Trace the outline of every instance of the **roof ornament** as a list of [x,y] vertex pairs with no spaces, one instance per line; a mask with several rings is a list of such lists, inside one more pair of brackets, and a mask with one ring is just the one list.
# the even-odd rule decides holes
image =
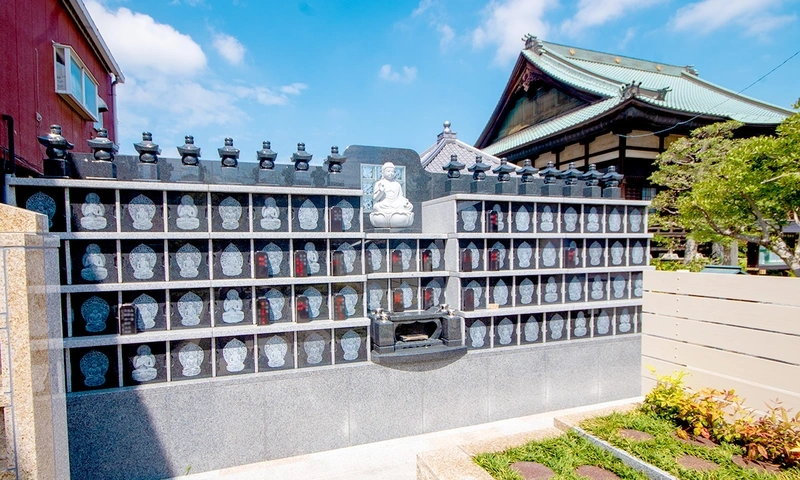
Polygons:
[[637,96],[641,93],[640,89],[642,82],[631,81],[631,83],[622,85],[620,88],[620,96],[625,100],[633,98]]
[[525,43],[525,50],[531,50],[536,54],[540,55],[544,52],[543,43],[535,36],[529,33],[522,37],[522,39]]
[[457,138],[457,134],[451,130],[451,124],[448,120],[443,123],[443,130],[437,137],[437,141],[441,141],[443,139],[453,139]]
[[468,171],[473,173],[473,180],[480,181],[485,180],[486,176],[485,172],[491,168],[491,166],[487,164],[483,163],[482,156],[478,155],[476,159],[474,164],[468,167]]
[[509,164],[506,158],[502,158],[500,165],[491,170],[496,174],[498,182],[507,182],[511,180],[510,173],[515,172],[515,167],[513,164]]
[[523,159],[523,165],[521,168],[517,169],[516,173],[521,176],[520,181],[523,183],[529,183],[533,182],[533,175],[537,173],[539,170],[532,166],[532,161],[529,159]]
[[292,160],[295,165],[295,171],[309,171],[309,163],[312,159],[312,155],[305,151],[305,143],[297,143],[297,152],[292,154]]
[[465,164],[459,161],[456,154],[452,154],[450,158],[450,162],[442,167],[442,169],[447,171],[447,178],[451,179],[461,178],[461,171],[465,166]]
[[97,130],[96,137],[87,141],[88,146],[93,150],[93,156],[95,160],[112,162],[119,147],[108,138],[108,131],[104,127]]
[[548,161],[545,168],[539,171],[540,177],[544,177],[544,184],[547,185],[555,184],[556,180],[556,176],[560,174],[560,170],[555,167],[554,162]]
[[277,153],[271,150],[271,141],[264,141],[262,144],[262,149],[256,152],[257,158],[259,162],[259,168],[263,170],[273,170],[275,165],[275,160],[277,156]]
[[665,100],[667,93],[671,91],[671,88],[668,86],[663,88],[656,90],[656,100],[660,100],[661,101]]
[[67,141],[65,137],[62,136],[62,127],[55,124],[50,126],[50,133],[46,135],[37,137],[40,144],[46,147],[46,154],[49,160],[50,159],[62,160],[67,158],[68,150],[74,149],[74,145]]
[[152,141],[152,132],[142,132],[142,141],[133,145],[139,156],[139,161],[142,163],[149,163],[154,164],[158,162],[158,156],[161,152],[159,146]]
[[221,166],[223,167],[230,168],[237,167],[240,150],[233,146],[233,139],[227,136],[224,140],[224,147],[218,148],[218,153],[221,159]]
[[684,67],[684,71],[690,74],[695,76],[699,76],[699,74],[697,70],[695,69],[694,65],[688,65]]
[[331,146],[331,154],[329,155],[323,165],[327,165],[329,173],[342,173],[342,164],[346,162],[346,156],[339,154],[339,146]]
[[185,138],[185,145],[176,147],[181,157],[182,164],[188,166],[198,166],[199,162],[198,157],[201,157],[201,149],[194,144],[194,137],[188,134]]
[[565,185],[576,185],[578,178],[582,175],[581,171],[575,168],[575,162],[569,162],[567,170],[560,172],[559,177],[560,178],[565,180]]
[[450,128],[451,124],[449,121],[445,121],[443,124],[444,129],[443,132],[444,133],[451,133],[451,129]]

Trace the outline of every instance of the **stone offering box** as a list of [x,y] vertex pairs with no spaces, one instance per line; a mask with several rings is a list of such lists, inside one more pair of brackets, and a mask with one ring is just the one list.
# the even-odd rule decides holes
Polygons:
[[[280,162],[271,169],[243,161],[230,168],[205,159],[189,167],[179,159],[159,158],[144,177],[137,157],[117,155],[113,178],[7,178],[10,202],[48,216],[50,228],[61,240],[60,289],[72,473],[79,478],[163,477],[180,474],[189,464],[194,472],[511,417],[594,402],[638,395],[643,270],[648,264],[647,202],[616,199],[484,193],[446,193],[446,173],[432,174],[421,169],[418,155],[411,150],[356,146],[346,149],[339,173],[314,164],[302,172]],[[413,225],[403,229],[377,229],[370,224],[373,186],[388,160],[396,165],[395,179],[414,208]],[[518,192],[518,188],[491,188],[487,192]],[[141,441],[147,452],[129,454]]]

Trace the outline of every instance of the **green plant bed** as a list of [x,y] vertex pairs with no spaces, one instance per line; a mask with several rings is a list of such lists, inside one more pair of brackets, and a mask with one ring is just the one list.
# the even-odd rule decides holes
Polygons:
[[622,479],[631,480],[646,480],[647,478],[643,473],[635,471],[610,454],[596,447],[583,438],[572,432],[557,437],[538,441],[533,441],[519,447],[512,448],[502,452],[482,454],[474,457],[474,461],[492,475],[495,479],[504,480],[523,480],[522,476],[511,470],[510,465],[519,461],[526,461],[537,462],[547,466],[555,472],[555,479],[564,480],[586,480],[574,472],[576,468],[585,465],[597,466],[615,473]]
[[[722,443],[712,448],[692,445],[675,438],[676,426],[670,421],[658,418],[650,414],[636,411],[627,413],[615,413],[608,416],[589,419],[582,422],[580,427],[590,433],[654,466],[659,468],[681,479],[690,480],[768,480],[785,479],[800,480],[800,468],[795,467],[776,473],[765,473],[739,467],[731,461],[732,456],[742,454],[742,447],[732,444]],[[698,457],[716,463],[720,468],[716,470],[702,472],[683,468],[676,462],[676,458],[684,454]],[[619,434],[619,429],[632,429],[642,431],[653,435],[653,440],[638,441],[625,438]]]

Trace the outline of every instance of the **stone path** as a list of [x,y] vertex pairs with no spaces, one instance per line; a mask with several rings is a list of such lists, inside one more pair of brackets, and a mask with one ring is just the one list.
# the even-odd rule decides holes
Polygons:
[[690,455],[682,455],[676,459],[678,464],[685,468],[700,471],[709,471],[718,469],[720,467],[716,463],[697,457]]
[[548,480],[554,477],[555,473],[548,467],[542,464],[535,462],[516,462],[510,465],[510,469],[521,474],[525,480]]
[[576,474],[586,477],[593,480],[620,480],[620,477],[612,472],[596,466],[588,466],[584,465],[576,469]]
[[646,441],[654,439],[653,435],[648,433],[633,429],[620,429],[618,433],[622,437],[636,441]]

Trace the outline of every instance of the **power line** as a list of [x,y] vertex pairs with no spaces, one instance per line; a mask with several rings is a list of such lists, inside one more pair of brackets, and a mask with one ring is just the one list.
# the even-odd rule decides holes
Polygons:
[[[658,131],[645,134],[633,135],[629,135],[617,134],[617,136],[627,138],[638,138],[658,135],[669,131],[681,125],[691,122],[705,114],[698,114],[691,118],[677,123],[674,125]],[[800,54],[800,50],[799,50],[787,58],[778,65],[744,88],[736,93],[736,96],[744,92],[758,83],[780,68],[795,57]],[[726,99],[710,108],[711,111],[722,105],[732,99],[732,97],[727,97]]]

